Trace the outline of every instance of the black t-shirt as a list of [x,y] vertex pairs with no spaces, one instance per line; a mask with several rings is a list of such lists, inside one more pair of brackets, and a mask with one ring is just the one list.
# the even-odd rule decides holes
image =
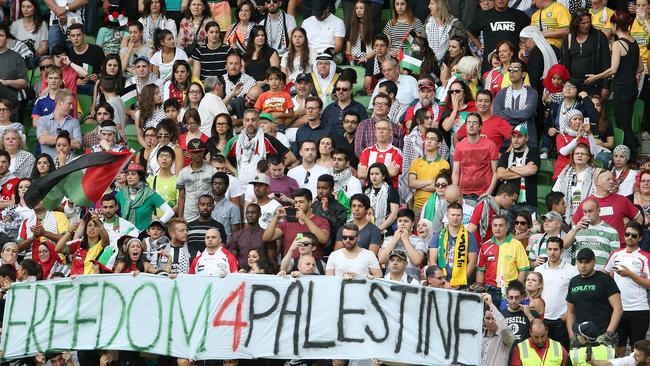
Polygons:
[[595,121],[590,119],[591,130],[593,134],[594,138],[600,139],[600,140],[604,141],[608,138],[606,137],[614,136],[614,131],[612,123],[608,121],[606,124],[606,126],[605,130],[602,134],[598,127],[599,122],[600,121],[596,120]]
[[519,41],[519,34],[522,29],[530,24],[530,18],[523,12],[519,10],[508,8],[506,11],[500,12],[494,9],[477,13],[472,24],[468,27],[468,31],[478,38],[482,30],[483,33],[484,53],[484,64],[489,53],[496,48],[496,45],[503,40],[510,40],[518,49]]
[[600,271],[596,271],[590,278],[583,278],[579,275],[574,277],[570,280],[566,301],[573,304],[575,309],[575,322],[580,323],[586,321],[593,321],[598,328],[601,334],[605,332],[609,323],[613,310],[608,300],[610,296],[620,292],[613,278],[610,276]]
[[[365,64],[366,71],[365,75],[367,76],[371,76],[377,79],[378,80],[380,80],[385,77],[381,71],[381,62],[377,61],[377,57],[372,57],[372,58],[368,60]],[[375,62],[378,62],[378,73],[375,73]]]
[[520,342],[530,337],[530,323],[528,318],[522,309],[516,312],[512,312],[506,308],[502,312],[508,326],[513,333],[515,340],[515,344]]
[[231,51],[231,47],[228,45],[222,45],[212,50],[205,45],[197,47],[191,57],[194,60],[200,61],[201,65],[200,76],[201,80],[202,80],[209,76],[221,76],[225,74],[225,69],[227,54]]
[[188,233],[187,242],[188,250],[190,253],[192,260],[196,257],[197,253],[205,249],[205,233],[212,228],[217,228],[220,234],[222,243],[226,244],[228,238],[224,226],[217,221],[211,218],[209,222],[201,222],[197,220],[188,223],[187,228]]
[[[526,204],[536,206],[537,202],[537,174],[533,174],[532,176],[525,177],[526,197]],[[523,152],[514,152],[514,166],[523,166],[532,161],[539,169],[540,163],[539,155],[536,149],[530,149],[526,157],[525,161],[523,161]],[[497,167],[508,168],[509,154],[511,153],[508,152],[501,154]],[[519,187],[520,179],[516,179],[510,180],[502,181]]]
[[[85,69],[89,70],[89,74],[101,74],[101,69],[105,58],[105,54],[100,46],[90,44],[87,50],[82,54],[77,54],[72,47],[68,51],[68,56],[70,61],[84,68]],[[89,65],[92,68],[88,68]]]

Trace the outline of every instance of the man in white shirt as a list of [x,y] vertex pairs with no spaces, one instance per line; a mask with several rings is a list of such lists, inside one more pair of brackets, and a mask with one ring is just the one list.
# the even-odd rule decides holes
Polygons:
[[282,206],[278,201],[269,197],[270,178],[265,174],[259,173],[249,182],[253,187],[254,197],[252,202],[246,202],[246,207],[250,203],[257,203],[260,207],[261,214],[260,215],[259,224],[262,229],[266,229],[273,218],[277,209]]
[[645,366],[650,365],[650,341],[646,340],[641,340],[634,344],[634,348],[633,353],[627,356],[606,361],[595,361],[597,360],[588,361],[589,364],[593,366]]
[[542,294],[542,298],[546,305],[544,316],[544,323],[548,326],[549,337],[561,343],[567,350],[569,345],[569,340],[566,328],[566,324],[563,318],[567,310],[567,303],[565,297],[567,292],[570,279],[578,275],[579,273],[576,267],[567,262],[562,259],[563,245],[563,240],[556,236],[552,236],[546,240],[546,252],[547,259],[546,263],[539,265],[534,269],[541,274],[544,281],[544,288]]
[[190,266],[189,274],[197,274],[224,277],[229,273],[235,273],[238,269],[238,265],[236,257],[229,251],[222,246],[222,240],[219,232],[215,227],[207,231],[205,235],[205,242],[206,248],[203,252],[199,253]]
[[413,285],[419,285],[419,282],[406,273],[406,268],[408,263],[407,258],[406,251],[396,249],[391,251],[387,267],[387,272],[384,278],[392,281],[401,282]]
[[317,180],[321,175],[329,173],[328,169],[316,164],[316,156],[317,146],[315,142],[310,140],[302,141],[300,148],[300,155],[302,159],[302,164],[289,170],[287,176],[293,178],[298,183],[299,187],[309,189],[312,193],[312,197],[317,197]]
[[624,354],[627,343],[632,347],[638,341],[644,339],[648,330],[650,310],[647,291],[650,287],[650,254],[640,249],[638,244],[642,241],[643,227],[635,221],[629,221],[625,227],[624,239],[626,247],[611,253],[604,270],[612,275],[621,293],[621,300],[623,308],[623,314],[617,329],[618,337],[617,355]]
[[368,109],[373,109],[373,103],[375,96],[379,93],[379,89],[382,82],[386,80],[389,80],[393,82],[397,85],[398,89],[395,99],[405,105],[410,105],[414,100],[419,98],[419,89],[417,80],[413,76],[401,74],[397,60],[390,57],[388,57],[381,63],[381,70],[384,76],[384,78],[378,81],[369,102]]
[[359,229],[357,225],[353,223],[346,223],[342,230],[344,247],[331,253],[328,259],[326,269],[326,275],[333,276],[342,276],[346,278],[350,278],[359,275],[371,275],[375,277],[381,277],[382,273],[379,262],[373,252],[358,246],[359,235]]
[[338,54],[343,51],[345,44],[345,37],[346,31],[344,21],[331,13],[329,1],[321,1],[313,4],[313,14],[322,14],[319,16],[314,15],[308,18],[303,21],[302,26],[306,31],[309,42],[309,47],[315,49],[320,53],[329,48],[334,48],[334,55]]
[[220,85],[219,78],[215,76],[208,76],[203,82],[205,94],[200,103],[198,109],[199,114],[201,118],[201,126],[199,127],[202,133],[210,137],[212,133],[212,126],[215,118],[218,114],[225,113],[229,114],[229,113],[221,97],[218,96],[218,88]]

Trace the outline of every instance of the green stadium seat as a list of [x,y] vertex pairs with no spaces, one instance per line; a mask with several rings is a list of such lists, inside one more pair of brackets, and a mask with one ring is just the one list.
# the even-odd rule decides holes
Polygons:
[[97,127],[97,124],[86,123],[82,123],[80,127],[81,127],[81,131],[82,135],[84,135],[89,132],[93,130]]
[[548,185],[546,185],[538,184],[537,189],[537,210],[538,214],[540,214],[548,212],[548,208],[546,207],[545,198],[552,190],[552,186]]
[[92,102],[92,97],[84,94],[78,94],[77,97],[81,113],[82,113],[84,117],[89,115]]
[[623,144],[624,137],[624,133],[622,129],[614,127],[615,142],[615,146],[617,146]]
[[140,150],[142,146],[139,144],[137,136],[137,128],[135,124],[127,124],[125,127],[125,131],[127,136],[128,142],[128,146],[132,149],[136,151]]
[[634,132],[634,133],[638,135],[641,131],[643,121],[644,111],[644,101],[638,98],[634,105],[634,109],[632,119],[632,128]]
[[96,44],[96,40],[95,36],[89,35],[85,35],[84,39],[88,44],[92,44],[94,45]]
[[537,181],[538,185],[553,185],[552,178],[554,170],[555,161],[548,159],[544,159],[540,161],[540,168],[538,174],[538,179]]
[[357,78],[356,82],[353,86],[352,92],[355,94],[360,90],[363,89],[363,85],[365,74],[365,68],[360,66],[344,65],[340,66],[341,69],[352,69],[356,72],[356,76]]
[[369,115],[373,114],[371,113],[372,111],[367,108],[370,101],[371,96],[356,96],[355,95],[354,100],[360,103],[361,105],[365,107],[368,112],[368,116]]

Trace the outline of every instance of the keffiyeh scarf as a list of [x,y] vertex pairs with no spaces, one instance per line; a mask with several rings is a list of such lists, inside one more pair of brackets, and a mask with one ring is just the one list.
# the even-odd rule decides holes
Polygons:
[[374,209],[375,225],[380,226],[385,220],[388,214],[388,196],[389,186],[387,182],[383,182],[381,187],[377,191],[377,189],[371,186],[364,192],[370,199],[371,205]]
[[334,179],[334,185],[333,192],[335,196],[340,190],[344,189],[352,176],[352,172],[350,166],[341,172],[337,173],[332,170],[330,173]]
[[[520,179],[520,188],[517,203],[522,203],[526,201],[526,190],[525,177],[522,176]],[[508,167],[514,166],[515,160],[515,153],[514,148],[510,151],[508,158]],[[524,163],[525,164],[529,150],[528,146],[526,146],[523,154],[521,158]]]

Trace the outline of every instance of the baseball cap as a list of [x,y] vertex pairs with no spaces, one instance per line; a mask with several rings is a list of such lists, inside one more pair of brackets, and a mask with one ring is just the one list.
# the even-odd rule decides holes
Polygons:
[[595,260],[595,255],[593,251],[589,248],[583,248],[577,253],[576,260]]
[[435,90],[435,86],[433,82],[432,81],[427,79],[423,79],[418,82],[418,85],[419,89],[430,90]]
[[270,181],[269,177],[265,174],[257,173],[249,183],[252,184],[258,183],[263,184],[270,185]]
[[190,152],[198,152],[205,151],[206,147],[205,143],[201,140],[197,138],[193,138],[195,139],[190,140],[187,145],[189,153]]
[[389,258],[393,257],[394,256],[400,257],[403,260],[407,260],[407,257],[405,251],[401,250],[396,249],[392,250],[389,256]]
[[550,211],[545,214],[541,216],[542,221],[548,220],[559,221],[563,221],[562,216],[558,213],[554,211]]
[[575,333],[584,337],[591,341],[595,340],[600,336],[600,332],[597,326],[591,321],[586,321],[579,323],[574,323],[572,327],[574,332]]
[[513,128],[512,134],[519,134],[523,135],[528,136],[528,132],[527,127],[525,124],[521,124],[516,126]]
[[149,58],[145,55],[141,55],[139,56],[138,56],[134,59],[133,64],[135,64],[140,61],[144,61],[150,64],[150,62]]
[[313,80],[310,74],[306,73],[302,73],[298,74],[295,80],[297,82],[305,81],[310,82],[314,81]]
[[272,122],[275,122],[275,120],[272,114],[265,112],[264,113],[260,113],[259,118],[260,119],[264,119],[268,120]]
[[149,224],[148,228],[150,228],[154,226],[157,226],[164,230],[165,226],[162,222],[163,221],[158,220],[154,220]]
[[133,162],[128,164],[126,169],[125,170],[126,172],[131,171],[140,172],[144,172],[144,170],[143,166],[137,163]]

